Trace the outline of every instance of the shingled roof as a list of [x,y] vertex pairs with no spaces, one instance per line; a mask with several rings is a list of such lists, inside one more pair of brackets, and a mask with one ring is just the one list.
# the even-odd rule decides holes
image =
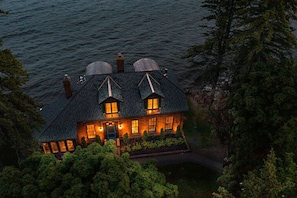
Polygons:
[[144,103],[143,99],[151,92],[147,90],[147,83],[143,79],[149,77],[156,93],[162,97],[162,101],[160,110],[160,114],[163,114],[188,111],[187,103],[185,95],[177,80],[174,75],[169,71],[165,77],[161,71],[155,70],[156,71],[142,72],[132,72],[105,74],[87,76],[87,80],[82,84],[77,84],[73,80],[74,94],[70,99],[66,100],[64,96],[60,98],[54,103],[44,107],[42,113],[47,123],[45,126],[43,131],[38,138],[40,142],[58,141],[68,139],[77,139],[77,122],[83,121],[85,122],[99,120],[106,120],[101,102],[112,94],[112,96],[120,101],[120,118],[135,118],[141,116],[146,116],[147,112],[144,108]]

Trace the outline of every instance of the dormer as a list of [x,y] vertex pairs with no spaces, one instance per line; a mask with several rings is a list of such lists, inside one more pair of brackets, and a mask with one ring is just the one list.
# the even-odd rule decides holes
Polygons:
[[161,98],[164,98],[164,96],[161,90],[160,85],[149,73],[146,73],[139,83],[138,86],[140,93],[142,99],[144,103],[144,108],[146,109],[147,113],[147,114],[151,114],[160,113],[161,105]]
[[110,76],[107,76],[98,89],[98,93],[99,105],[102,105],[103,107],[103,114],[104,112],[106,118],[116,118],[120,116],[120,102],[122,101],[121,88]]

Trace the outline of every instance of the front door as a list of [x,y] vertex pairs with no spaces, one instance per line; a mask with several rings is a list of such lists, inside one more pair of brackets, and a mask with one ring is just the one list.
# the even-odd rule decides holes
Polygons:
[[107,124],[106,127],[106,135],[107,139],[115,139],[116,137],[117,132],[116,129],[114,122],[113,124]]

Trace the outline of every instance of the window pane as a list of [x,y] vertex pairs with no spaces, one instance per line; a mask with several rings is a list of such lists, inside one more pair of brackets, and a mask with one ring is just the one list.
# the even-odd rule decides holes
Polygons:
[[59,141],[60,152],[66,152],[67,151],[65,142],[63,141]]
[[138,133],[138,120],[132,120],[132,133]]
[[43,143],[43,149],[44,153],[51,153],[50,148],[48,143]]
[[118,102],[113,102],[111,103],[112,105],[112,113],[117,113],[118,112],[117,103]]
[[151,132],[155,132],[156,126],[156,118],[150,118],[149,120],[149,124],[148,128],[149,126],[148,131]]
[[105,113],[111,113],[111,104],[109,103],[105,103]]
[[166,116],[165,130],[168,130],[173,128],[173,116],[168,116],[167,118]]
[[87,132],[88,138],[95,138],[95,129],[94,125],[87,125]]
[[158,109],[159,107],[158,101],[159,103],[158,98],[154,98],[156,99],[153,99],[153,109]]
[[67,140],[67,143],[68,151],[73,151],[74,149],[73,141],[71,140]]
[[148,99],[148,102],[147,109],[152,109],[153,108],[152,104],[153,106],[152,102],[153,103],[152,99]]
[[50,142],[50,143],[52,150],[53,153],[58,153],[59,152],[58,147],[56,142]]

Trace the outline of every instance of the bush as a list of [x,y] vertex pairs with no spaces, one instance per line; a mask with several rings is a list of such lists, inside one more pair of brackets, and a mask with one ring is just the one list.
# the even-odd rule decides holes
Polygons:
[[132,145],[132,149],[131,147],[132,151],[137,151],[142,149],[142,145],[141,147],[140,143],[136,143],[133,147]]
[[178,125],[176,131],[175,135],[177,138],[181,137],[181,132],[180,125]]
[[82,148],[86,148],[87,147],[87,143],[84,136],[81,138],[81,146]]
[[146,130],[143,132],[142,140],[143,138],[143,141],[147,141],[148,139],[148,134]]
[[160,135],[160,140],[164,140],[165,134],[164,130],[165,129],[161,128]]
[[123,140],[124,144],[129,144],[130,140],[129,142],[129,139],[127,131],[124,135]]
[[101,145],[102,145],[102,143],[101,139],[99,135],[96,135],[96,142]]

